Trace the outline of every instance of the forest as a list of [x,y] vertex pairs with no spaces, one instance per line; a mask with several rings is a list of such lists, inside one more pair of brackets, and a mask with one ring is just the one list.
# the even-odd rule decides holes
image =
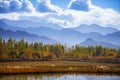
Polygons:
[[11,37],[7,40],[3,40],[5,39],[0,38],[0,61],[4,61],[5,59],[5,61],[16,60],[20,61],[31,60],[43,61],[52,60],[58,60],[63,61],[61,60],[65,61],[69,60],[80,61],[98,61],[96,60],[101,61],[116,61],[116,62],[120,61],[120,48],[118,49],[111,48],[105,47],[100,46],[102,45],[91,46],[86,47],[78,45],[74,45],[70,47],[65,46],[67,45],[58,44],[60,43],[52,44],[45,44],[38,42],[31,43],[24,41],[24,39],[19,40],[21,41],[17,41],[13,39]]

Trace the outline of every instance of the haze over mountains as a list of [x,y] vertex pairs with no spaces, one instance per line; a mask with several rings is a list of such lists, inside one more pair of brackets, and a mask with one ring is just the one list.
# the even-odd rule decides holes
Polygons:
[[74,28],[64,28],[58,25],[52,23],[44,24],[39,23],[26,20],[16,20],[18,21],[13,20],[1,19],[0,22],[0,36],[7,38],[11,36],[12,37],[18,40],[22,38],[26,38],[24,39],[30,42],[34,42],[36,41],[41,42],[39,41],[46,43],[57,43],[59,40],[59,43],[63,43],[73,45],[77,44],[80,45],[86,46],[91,45],[95,46],[96,45],[101,45],[105,47],[120,48],[120,31],[114,28],[108,27],[103,27],[95,24],[87,25],[84,24]]

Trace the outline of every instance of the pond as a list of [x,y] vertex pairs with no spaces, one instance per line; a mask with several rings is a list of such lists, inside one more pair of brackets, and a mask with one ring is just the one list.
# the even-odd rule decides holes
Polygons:
[[9,75],[0,75],[0,80],[120,80],[120,75],[112,74],[83,74],[73,73],[69,74],[63,73],[51,73],[47,74],[23,74]]

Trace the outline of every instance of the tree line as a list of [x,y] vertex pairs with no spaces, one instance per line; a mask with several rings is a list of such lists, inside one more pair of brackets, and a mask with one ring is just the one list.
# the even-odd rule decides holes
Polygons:
[[30,43],[26,41],[24,41],[24,39],[19,40],[21,41],[17,41],[13,39],[10,37],[7,41],[1,38],[0,39],[0,60],[24,60],[22,61],[27,60],[119,60],[120,58],[120,48],[118,49],[111,48],[105,47],[99,46],[101,45],[96,45],[95,47],[93,46],[83,47],[85,46],[76,45],[69,47],[68,47],[65,45],[55,43],[57,44],[45,44],[38,42]]

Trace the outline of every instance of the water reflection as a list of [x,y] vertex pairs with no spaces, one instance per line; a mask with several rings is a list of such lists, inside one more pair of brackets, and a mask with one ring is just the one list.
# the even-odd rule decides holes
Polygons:
[[57,74],[53,73],[55,74],[49,73],[51,74],[29,74],[15,75],[0,75],[0,80],[120,80],[120,75],[113,75],[99,74]]

